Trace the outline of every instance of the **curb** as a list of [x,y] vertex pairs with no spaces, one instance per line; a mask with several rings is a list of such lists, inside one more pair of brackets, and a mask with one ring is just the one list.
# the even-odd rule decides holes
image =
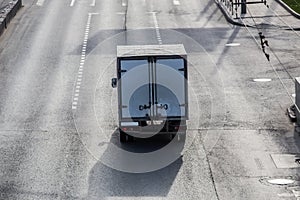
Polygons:
[[[227,21],[228,22],[234,25],[238,26],[242,26],[253,27],[253,26],[246,24],[244,24],[240,22],[235,21],[226,10],[223,6],[222,3],[219,2],[219,0],[215,0],[215,2],[223,14]],[[274,0],[278,3],[292,15],[297,18],[300,19],[300,14],[297,13],[293,10],[286,4],[281,0]],[[300,30],[300,28],[294,28],[294,30]]]
[[281,0],[274,0],[278,3],[291,14],[295,17],[299,19],[300,19],[300,14],[297,13],[292,9],[285,3]]
[[[244,28],[245,24],[238,22],[232,19],[232,18],[228,13],[223,7],[219,1],[217,0],[215,0],[215,2],[223,14],[227,21],[228,22],[234,25],[239,26],[243,26]],[[250,27],[251,27],[253,26],[247,25],[245,26]]]
[[18,11],[22,6],[22,0],[13,0],[13,1],[9,3],[5,9],[0,13],[0,37],[4,31],[7,27],[7,26],[16,14]]

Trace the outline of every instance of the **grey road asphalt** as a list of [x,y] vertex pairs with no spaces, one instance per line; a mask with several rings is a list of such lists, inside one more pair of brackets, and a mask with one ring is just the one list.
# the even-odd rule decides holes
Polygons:
[[[17,15],[0,39],[0,199],[40,200],[55,199],[200,199],[296,199],[300,195],[299,166],[294,160],[300,152],[299,135],[286,115],[285,110],[290,104],[294,88],[293,77],[299,76],[300,48],[299,32],[265,27],[261,30],[269,41],[271,61],[267,61],[257,44],[258,30],[254,28],[235,27],[227,23],[214,1],[204,0],[165,0],[161,1],[147,0],[95,0],[23,0],[24,7]],[[121,145],[116,132],[117,124],[116,90],[110,88],[110,79],[115,76],[116,44],[158,44],[160,37],[162,44],[183,43],[188,53],[190,104],[190,117],[186,141],[177,142],[183,146],[182,156],[165,167],[159,157],[151,157],[154,162],[161,161],[164,167],[143,173],[133,173],[122,169],[122,162],[114,162],[121,155],[126,162],[126,152],[143,155],[168,145],[164,136]],[[287,179],[294,182],[284,185],[273,185],[267,181],[274,179]],[[115,153],[114,146],[124,151],[120,155]],[[267,82],[256,82],[252,79],[271,79]],[[137,169],[145,163],[130,163]]]

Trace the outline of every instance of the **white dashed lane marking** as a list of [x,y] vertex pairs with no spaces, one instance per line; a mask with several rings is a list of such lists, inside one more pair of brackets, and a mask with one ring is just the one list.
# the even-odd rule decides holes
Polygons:
[[125,7],[127,6],[127,1],[126,0],[122,0],[122,6]]
[[91,2],[90,6],[95,6],[96,4],[96,0],[92,0],[92,4]]
[[70,7],[73,7],[75,3],[75,0],[71,0]]
[[180,5],[180,1],[178,0],[173,0],[173,4],[177,6]]
[[162,44],[161,33],[160,35],[159,27],[156,15],[156,12],[152,12],[153,19],[154,23],[154,27],[156,32],[156,36],[157,40],[160,45]]
[[[86,60],[86,55],[87,43],[89,35],[90,30],[90,26],[92,15],[96,14],[98,13],[89,13],[85,31],[84,38],[81,51],[81,55],[79,67],[77,75],[77,82],[76,80],[74,95],[72,103],[72,109],[77,109],[80,93],[81,84],[83,76],[84,69],[84,65]],[[72,2],[75,2],[75,0],[72,0]],[[74,6],[74,3],[73,4]]]
[[40,6],[44,6],[43,5],[45,1],[46,0],[38,0],[36,4],[36,5]]

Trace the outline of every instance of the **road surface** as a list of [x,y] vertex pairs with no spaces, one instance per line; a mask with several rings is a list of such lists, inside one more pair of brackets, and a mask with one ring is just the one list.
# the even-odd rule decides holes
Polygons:
[[[24,0],[24,5],[0,40],[0,199],[24,199],[28,200],[77,199],[214,199],[218,200],[235,199],[295,199],[300,196],[299,167],[295,160],[300,152],[299,135],[285,113],[294,92],[294,85],[292,77],[299,76],[300,48],[299,32],[289,31],[274,27],[267,27],[262,30],[268,39],[273,51],[270,64],[254,39],[258,39],[258,31],[254,28],[235,27],[227,23],[214,1],[204,0],[161,0],[100,0]],[[143,163],[131,163],[138,174],[115,161],[116,149],[126,150],[122,159],[127,160],[126,152],[148,156],[148,154],[168,145],[167,139],[162,136],[147,140],[139,140],[121,146],[116,132],[117,124],[116,90],[110,88],[110,79],[115,77],[116,44],[166,44],[183,43],[187,51],[189,66],[190,116],[186,141],[179,141],[178,145],[183,145],[181,155],[173,163],[161,164],[160,168],[142,170]],[[268,182],[275,179],[293,180],[288,185],[275,185]]]

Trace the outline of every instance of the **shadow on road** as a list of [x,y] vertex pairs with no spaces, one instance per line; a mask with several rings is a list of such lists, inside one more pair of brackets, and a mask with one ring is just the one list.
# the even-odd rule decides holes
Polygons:
[[[118,131],[115,131],[112,135],[110,143],[101,158],[90,171],[88,180],[89,186],[88,195],[88,199],[100,199],[110,197],[118,197],[121,199],[142,196],[158,196],[163,197],[167,196],[172,185],[182,165],[182,160],[181,156],[166,167],[152,172],[142,173],[131,173],[119,171],[111,168],[102,163],[101,161],[103,157],[108,156],[110,159],[117,159],[121,156],[116,154],[113,150],[112,152],[110,145],[114,145],[123,150],[135,154],[145,155],[145,153],[154,152],[169,144],[171,139],[166,135],[159,135],[146,139],[136,139],[132,142],[122,144],[119,142]],[[182,150],[184,145],[184,141],[178,142],[177,140],[178,149]],[[140,163],[141,167],[145,163]],[[123,156],[127,156],[126,152]],[[111,155],[116,155],[115,158]]]

